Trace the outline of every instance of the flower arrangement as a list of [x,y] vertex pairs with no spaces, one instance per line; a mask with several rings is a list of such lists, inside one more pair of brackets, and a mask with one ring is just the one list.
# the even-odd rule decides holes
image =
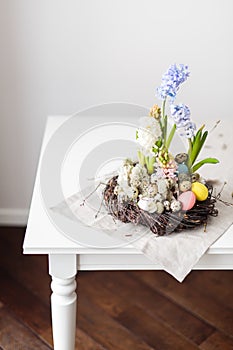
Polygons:
[[[206,225],[208,216],[217,214],[215,207],[215,201],[212,197],[212,187],[196,172],[205,164],[215,164],[219,161],[215,158],[207,158],[197,161],[208,135],[208,131],[204,131],[206,125],[202,125],[197,131],[195,123],[191,119],[191,115],[189,107],[182,103],[176,104],[176,98],[180,87],[188,78],[190,73],[187,65],[179,64],[170,66],[163,76],[161,85],[157,89],[157,97],[162,100],[161,109],[156,103],[150,110],[149,116],[140,118],[140,124],[136,134],[136,140],[138,144],[138,162],[127,159],[118,171],[118,175],[112,178],[108,183],[103,193],[105,202],[111,215],[124,222],[131,222],[135,224],[142,224],[148,226],[153,233],[161,235],[186,228],[193,228],[201,224]],[[174,156],[169,149],[176,133],[187,140],[187,151]],[[170,110],[170,117],[166,113],[166,106],[168,102]],[[172,128],[167,128],[172,122]]]

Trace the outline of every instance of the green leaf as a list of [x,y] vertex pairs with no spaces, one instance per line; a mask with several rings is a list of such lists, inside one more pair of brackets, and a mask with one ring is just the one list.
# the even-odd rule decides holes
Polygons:
[[200,144],[202,135],[202,131],[203,130],[199,129],[195,136],[194,140],[192,144],[192,149],[190,155],[190,161],[191,165],[193,164],[197,156],[197,153],[201,152],[200,151]]
[[145,156],[145,161],[149,176],[150,175],[154,172],[154,169],[155,157],[151,157],[147,156],[146,158]]
[[145,158],[141,151],[139,149],[138,151],[137,154],[138,152],[138,157],[140,165],[144,166],[145,162]]
[[201,150],[202,149],[208,135],[208,131],[205,131],[199,143],[199,146],[198,150],[197,150],[193,160],[192,163],[193,164],[197,158]]
[[149,156],[147,156],[143,159],[145,159],[145,163],[147,168],[149,167]]
[[203,135],[202,134],[203,128],[204,130],[205,125],[203,124],[199,129],[196,134],[193,138],[192,147],[192,149],[190,153],[190,164],[193,165],[199,154],[205,142],[208,135],[208,131],[205,131]]
[[162,145],[162,140],[160,139],[155,143],[158,148],[160,148]]
[[205,164],[215,164],[219,163],[219,160],[215,158],[208,158],[204,159],[194,165],[192,169],[192,172],[196,172],[199,168]]
[[170,146],[170,145],[175,133],[176,129],[176,124],[174,124],[169,134],[168,138],[166,142],[166,145],[165,145],[168,150]]
[[136,141],[138,138],[138,130],[136,130]]
[[208,131],[205,131],[201,139],[201,148],[203,146],[205,142],[208,135]]

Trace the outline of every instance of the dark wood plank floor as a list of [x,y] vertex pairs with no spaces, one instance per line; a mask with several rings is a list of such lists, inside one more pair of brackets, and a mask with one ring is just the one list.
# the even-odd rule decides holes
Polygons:
[[[181,285],[166,273],[158,271],[115,272],[80,272],[78,279],[78,319],[76,343],[76,349],[81,350],[190,350],[196,349],[209,350],[233,350],[233,271],[193,271]],[[50,321],[50,279],[47,273],[47,260],[45,256],[22,256],[22,245],[24,234],[24,228],[13,228],[1,227],[0,233],[0,350],[19,350],[38,349],[45,350],[52,349],[52,339]]]

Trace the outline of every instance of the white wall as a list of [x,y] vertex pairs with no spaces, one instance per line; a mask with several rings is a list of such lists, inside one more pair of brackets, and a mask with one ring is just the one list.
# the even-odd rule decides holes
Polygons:
[[231,123],[233,68],[232,70],[233,54],[232,48],[233,26],[232,16],[233,10],[233,0],[225,0],[82,0],[0,0],[0,121],[0,222],[23,222],[25,211],[29,206],[46,116],[53,114],[69,114],[94,104],[115,101],[131,102],[148,106],[154,104],[154,88],[160,83],[161,75],[170,64],[176,62],[188,63],[191,69],[192,76],[180,96],[191,108],[193,116],[210,117],[214,120],[228,118]]

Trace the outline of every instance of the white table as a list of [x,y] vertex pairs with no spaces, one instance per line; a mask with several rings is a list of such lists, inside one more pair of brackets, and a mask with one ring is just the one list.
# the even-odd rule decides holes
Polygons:
[[[52,277],[52,282],[51,287],[53,292],[51,298],[52,318],[52,322],[54,345],[55,350],[74,350],[76,322],[76,284],[75,279],[78,270],[156,270],[160,267],[153,264],[143,255],[137,251],[130,245],[117,248],[93,248],[79,244],[63,235],[53,224],[46,213],[43,205],[40,190],[40,180],[39,178],[42,156],[46,146],[54,133],[67,118],[62,116],[52,116],[48,118],[34,190],[23,249],[25,254],[48,254],[49,260],[49,273]],[[207,253],[203,256],[195,267],[195,269],[233,269],[233,243],[232,226],[222,237],[211,246]],[[80,230],[84,229],[80,224]]]

